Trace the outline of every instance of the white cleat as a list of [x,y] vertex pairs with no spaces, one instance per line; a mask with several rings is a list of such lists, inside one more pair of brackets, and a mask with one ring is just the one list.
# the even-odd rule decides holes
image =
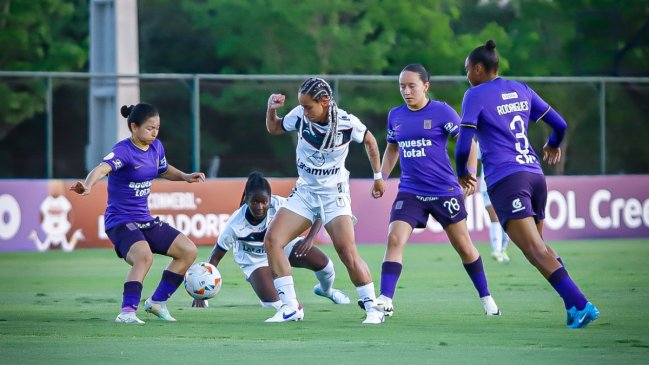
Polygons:
[[135,324],[145,324],[145,322],[141,320],[137,317],[135,312],[121,312],[117,317],[115,320],[116,323]]
[[294,321],[300,321],[304,319],[304,313],[303,309],[300,304],[297,309],[290,306],[284,303],[278,310],[276,314],[269,318],[264,321],[267,323],[276,323]]
[[484,296],[486,297],[481,297],[480,300],[487,316],[499,316],[502,314],[501,313],[493,298],[490,296]]
[[156,315],[159,318],[166,321],[174,322],[177,320],[171,316],[168,310],[165,302],[156,302],[148,298],[144,304],[144,308],[146,312]]
[[366,324],[380,324],[384,322],[385,318],[385,316],[383,312],[378,306],[375,306],[366,311],[366,319],[361,323]]
[[393,316],[394,312],[393,303],[392,304],[392,299],[383,295],[380,295],[380,296],[376,298],[377,307],[382,310],[385,316],[389,317]]
[[316,284],[313,288],[314,295],[315,294],[329,299],[336,304],[349,304],[350,300],[348,296],[343,292],[337,289],[331,289],[329,294],[325,293],[321,288],[320,284]]
[[[375,305],[378,309],[382,311],[386,317],[390,317],[394,315],[394,310],[392,302],[392,299],[383,295],[381,295],[375,299]],[[357,303],[359,307],[363,310],[365,310],[365,306],[363,300],[359,299]]]
[[491,257],[496,261],[500,263],[504,262],[504,258],[502,254],[498,252],[495,251],[491,253]]
[[504,251],[502,253],[501,252],[502,262],[506,262],[504,263],[510,262],[510,258],[507,253],[508,252]]

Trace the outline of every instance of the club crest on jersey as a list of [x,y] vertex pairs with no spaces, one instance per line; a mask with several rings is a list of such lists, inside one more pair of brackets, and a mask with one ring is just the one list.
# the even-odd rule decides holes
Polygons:
[[427,119],[423,121],[424,123],[424,129],[431,129],[432,127],[432,120]]
[[325,162],[325,158],[321,151],[316,151],[314,154],[308,157],[308,161],[313,165],[318,167],[323,166]]

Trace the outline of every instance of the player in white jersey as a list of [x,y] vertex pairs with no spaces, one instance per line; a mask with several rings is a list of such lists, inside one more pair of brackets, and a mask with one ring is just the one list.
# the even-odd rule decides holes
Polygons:
[[[485,209],[490,219],[489,234],[490,242],[492,249],[492,258],[501,263],[511,261],[506,251],[509,241],[509,237],[500,223],[487,191],[487,185],[484,176],[484,167],[481,163],[479,178],[479,190],[482,196]],[[478,159],[482,161],[482,155],[478,145]]]
[[[279,309],[282,304],[273,284],[273,280],[264,246],[264,238],[269,224],[273,219],[281,206],[285,203],[286,199],[280,196],[272,195],[270,184],[260,172],[253,172],[248,177],[242,199],[241,206],[232,214],[211,253],[209,262],[218,267],[220,262],[227,252],[232,250],[234,260],[241,268],[247,281],[251,284],[263,307],[272,307]],[[341,291],[333,288],[335,273],[333,264],[326,254],[316,247],[312,246],[312,241],[321,226],[321,222],[317,222],[305,238],[299,237],[291,241],[284,250],[293,267],[305,268],[313,271],[319,283],[314,286],[313,290],[315,294],[328,298],[337,304],[348,304],[350,301],[347,295]],[[206,307],[208,302],[204,300],[194,300],[193,307]]]
[[267,322],[280,322],[304,319],[304,311],[298,302],[294,287],[290,262],[283,249],[286,245],[312,224],[320,216],[341,260],[346,267],[360,297],[363,301],[367,316],[363,323],[376,324],[383,322],[383,313],[377,308],[373,281],[368,266],[358,253],[355,243],[349,189],[349,174],[344,165],[351,141],[364,144],[374,175],[374,190],[382,194],[385,190],[385,184],[380,173],[380,157],[376,140],[359,119],[336,106],[330,85],[321,78],[309,78],[303,83],[298,92],[299,105],[283,118],[278,117],[277,109],[284,106],[285,96],[281,94],[273,94],[269,96],[266,120],[267,131],[274,135],[297,130],[298,137],[296,160],[299,178],[293,192],[270,225],[264,243],[275,280],[274,284],[284,304]]

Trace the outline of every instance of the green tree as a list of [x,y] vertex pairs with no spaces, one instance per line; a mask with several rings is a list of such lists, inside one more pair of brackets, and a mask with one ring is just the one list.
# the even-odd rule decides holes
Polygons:
[[[0,0],[0,69],[12,71],[76,71],[84,69],[88,59],[88,30],[87,25],[88,9],[86,0],[38,0],[22,1]],[[44,110],[45,103],[44,98],[45,84],[39,81],[30,80],[4,79],[0,84],[0,141],[19,123]]]

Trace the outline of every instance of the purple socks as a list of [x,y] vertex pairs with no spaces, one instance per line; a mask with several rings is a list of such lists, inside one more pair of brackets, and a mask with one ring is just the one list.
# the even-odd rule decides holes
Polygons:
[[382,264],[381,278],[380,289],[380,294],[390,298],[393,298],[397,283],[402,270],[402,264],[396,262],[386,261]]
[[184,275],[177,274],[164,269],[161,280],[159,284],[151,298],[154,301],[158,302],[162,302],[168,300],[184,280]]
[[122,312],[134,312],[137,310],[140,300],[143,287],[142,283],[135,281],[124,282],[123,300],[122,305]]
[[476,261],[468,264],[463,264],[463,265],[474,285],[479,294],[480,298],[490,295],[482,261],[480,256]]
[[547,279],[556,291],[557,291],[564,301],[565,308],[568,310],[574,306],[579,310],[581,310],[587,305],[587,300],[583,294],[572,280],[564,267],[561,267],[553,272]]

